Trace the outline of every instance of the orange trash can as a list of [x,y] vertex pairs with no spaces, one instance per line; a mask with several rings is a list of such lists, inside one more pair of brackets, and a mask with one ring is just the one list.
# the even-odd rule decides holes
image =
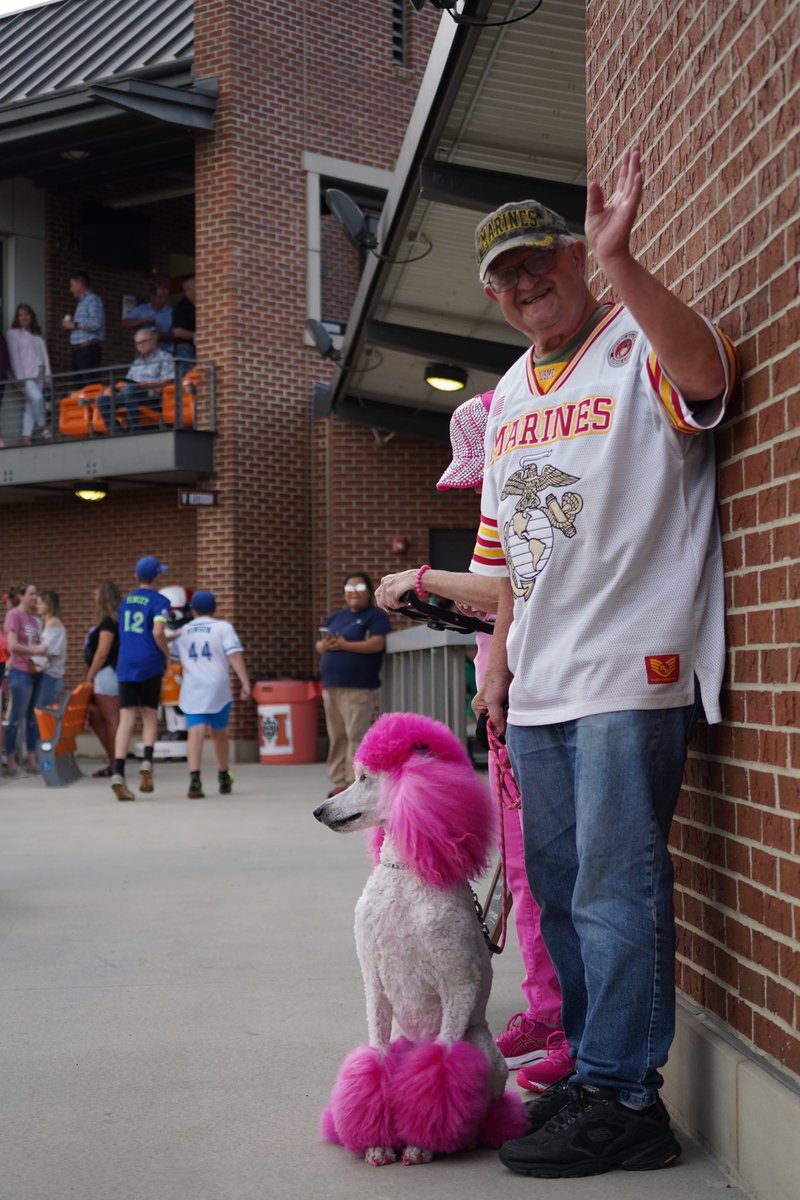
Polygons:
[[256,681],[253,688],[253,697],[257,704],[259,739],[259,761],[266,765],[286,765],[317,762],[320,683],[310,680],[277,679]]

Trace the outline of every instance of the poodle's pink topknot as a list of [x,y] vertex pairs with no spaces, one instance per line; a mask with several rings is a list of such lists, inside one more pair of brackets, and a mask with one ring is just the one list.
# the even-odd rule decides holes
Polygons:
[[[494,835],[494,809],[484,782],[478,777],[464,747],[447,726],[431,718],[409,713],[384,714],[367,732],[355,760],[369,771],[385,774],[386,831],[399,858],[434,888],[450,888],[481,874],[486,867]],[[380,836],[370,841],[374,861],[380,853]]]
[[372,772],[392,773],[400,769],[412,755],[421,754],[460,765],[470,765],[470,760],[464,747],[447,726],[429,717],[417,714],[392,712],[383,715],[369,728],[354,758]]

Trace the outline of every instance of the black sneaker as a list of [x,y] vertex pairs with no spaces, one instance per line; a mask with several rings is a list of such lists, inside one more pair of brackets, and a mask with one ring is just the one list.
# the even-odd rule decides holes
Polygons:
[[617,1167],[627,1170],[653,1170],[668,1166],[681,1156],[681,1148],[671,1129],[667,1111],[660,1099],[644,1110],[634,1110],[618,1103],[614,1090],[585,1085],[572,1085],[567,1103],[539,1130],[523,1138],[508,1142],[498,1151],[501,1162],[515,1173],[542,1178],[580,1177],[603,1173]]
[[228,795],[232,793],[234,778],[229,770],[218,773],[219,792],[224,795]]
[[568,1103],[575,1088],[570,1082],[569,1078],[565,1078],[550,1086],[532,1100],[525,1102],[525,1107],[531,1123],[531,1132],[540,1129]]
[[189,787],[187,793],[187,798],[194,799],[205,798],[205,794],[200,780],[190,780]]

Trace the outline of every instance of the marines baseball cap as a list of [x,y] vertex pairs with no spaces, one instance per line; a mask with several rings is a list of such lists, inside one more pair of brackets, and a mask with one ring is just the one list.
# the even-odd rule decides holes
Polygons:
[[215,611],[216,605],[216,600],[214,595],[211,591],[205,590],[199,590],[194,593],[191,599],[190,604],[192,611],[200,615],[210,615]]
[[135,572],[136,577],[143,582],[150,582],[160,575],[168,572],[168,566],[164,564],[155,556],[148,555],[140,558],[136,563]]
[[462,403],[453,413],[450,424],[450,438],[453,455],[452,461],[436,485],[438,490],[473,487],[482,481],[484,469],[484,440],[494,391],[490,390]]
[[524,200],[505,204],[486,216],[476,228],[476,251],[480,278],[484,279],[489,266],[502,252],[522,247],[548,249],[554,246],[559,236],[569,235],[569,229],[563,217],[535,200]]

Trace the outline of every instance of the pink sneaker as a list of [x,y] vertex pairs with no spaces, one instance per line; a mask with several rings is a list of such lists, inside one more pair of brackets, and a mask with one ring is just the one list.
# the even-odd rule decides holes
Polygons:
[[562,1031],[557,1031],[548,1038],[546,1056],[537,1061],[526,1069],[520,1070],[517,1075],[517,1083],[520,1088],[533,1092],[540,1093],[570,1075],[575,1065],[570,1046]]
[[496,1038],[496,1044],[510,1069],[521,1067],[546,1057],[548,1038],[554,1033],[553,1028],[537,1021],[526,1013],[517,1013],[509,1022],[505,1032]]

